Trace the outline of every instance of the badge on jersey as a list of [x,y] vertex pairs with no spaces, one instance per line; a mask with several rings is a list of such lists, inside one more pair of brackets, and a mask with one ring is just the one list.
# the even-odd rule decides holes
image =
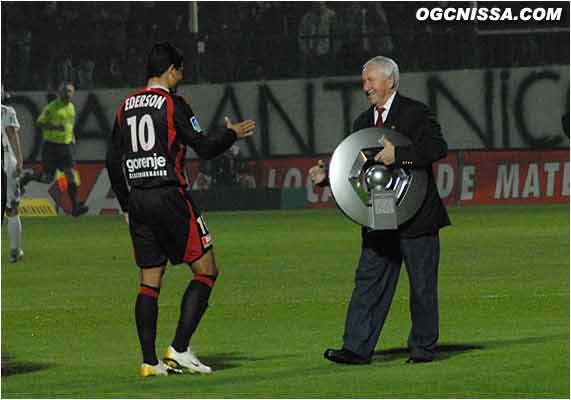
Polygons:
[[196,117],[194,116],[192,116],[190,120],[191,123],[194,129],[198,132],[202,132],[202,129]]
[[212,245],[212,241],[211,236],[209,233],[208,235],[204,236],[201,238],[202,244],[204,248],[208,247]]

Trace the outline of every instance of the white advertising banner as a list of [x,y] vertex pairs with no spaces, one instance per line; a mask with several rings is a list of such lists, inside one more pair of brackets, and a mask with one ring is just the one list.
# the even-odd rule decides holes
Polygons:
[[[482,149],[546,149],[569,148],[569,139],[563,132],[561,118],[569,109],[569,66],[547,66],[549,67],[453,71],[420,73],[402,73],[399,92],[428,104],[436,113],[451,150]],[[226,84],[209,84],[180,86],[179,93],[188,99],[203,129],[222,124],[225,114],[234,120],[248,118],[256,120],[258,126],[256,135],[240,143],[244,156],[251,158],[270,158],[274,156],[308,156],[331,153],[339,142],[350,132],[353,119],[368,106],[358,76],[329,78],[246,82]],[[74,100],[77,112],[76,130],[77,140],[76,156],[78,160],[101,161],[105,154],[105,139],[111,129],[115,114],[123,98],[136,88],[88,91],[78,91]],[[46,92],[23,92],[14,94],[7,102],[16,108],[22,126],[24,154],[28,161],[40,160],[40,132],[35,125],[35,118],[47,102]]]

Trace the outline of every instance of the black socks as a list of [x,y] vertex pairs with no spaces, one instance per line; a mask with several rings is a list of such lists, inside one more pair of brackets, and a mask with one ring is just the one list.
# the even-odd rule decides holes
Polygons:
[[157,326],[158,310],[158,299],[160,288],[154,288],[147,285],[141,284],[136,301],[135,310],[135,317],[138,335],[143,355],[143,362],[152,365],[158,364],[158,360],[156,356],[155,343]]
[[174,339],[172,343],[173,348],[178,352],[186,352],[191,338],[199,323],[207,307],[212,287],[215,281],[215,277],[208,275],[196,274],[188,286],[182,298],[179,321]]

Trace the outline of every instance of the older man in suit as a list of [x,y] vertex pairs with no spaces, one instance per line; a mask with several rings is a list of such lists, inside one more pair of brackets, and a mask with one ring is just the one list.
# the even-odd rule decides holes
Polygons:
[[[432,172],[432,163],[446,156],[447,146],[434,115],[424,104],[401,95],[397,92],[399,84],[399,68],[395,61],[378,55],[365,63],[362,72],[363,89],[371,106],[355,119],[353,126],[353,132],[369,127],[377,126],[396,130],[411,139],[412,145],[396,147],[386,139],[382,150],[375,156],[375,160],[386,165],[407,169],[418,168],[425,169],[429,174],[428,190],[421,206],[415,216],[396,230],[378,231],[362,228],[362,249],[355,277],[355,284],[347,314],[342,349],[327,349],[323,356],[333,362],[347,364],[366,364],[370,362],[391,304],[396,288],[403,260],[410,280],[410,308],[412,324],[408,339],[409,363],[428,362],[434,359],[434,351],[439,334],[439,323],[437,293],[437,273],[440,253],[439,229],[450,224],[447,212],[438,194]],[[308,171],[315,185],[327,185],[328,181],[325,165],[322,160]]]

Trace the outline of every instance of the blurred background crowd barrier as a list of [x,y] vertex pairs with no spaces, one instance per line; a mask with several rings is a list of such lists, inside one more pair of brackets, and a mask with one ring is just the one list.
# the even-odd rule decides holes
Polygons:
[[53,90],[62,79],[75,81],[79,90],[139,86],[144,84],[144,62],[147,51],[154,41],[171,40],[184,52],[186,83],[223,82],[358,74],[363,61],[374,55],[383,54],[397,59],[403,71],[415,71],[526,66],[569,63],[569,19],[567,2],[560,21],[496,22],[420,22],[416,20],[416,10],[421,7],[511,7],[514,13],[524,7],[557,7],[560,3],[453,2],[109,2],[2,2],[2,77],[12,90]]

